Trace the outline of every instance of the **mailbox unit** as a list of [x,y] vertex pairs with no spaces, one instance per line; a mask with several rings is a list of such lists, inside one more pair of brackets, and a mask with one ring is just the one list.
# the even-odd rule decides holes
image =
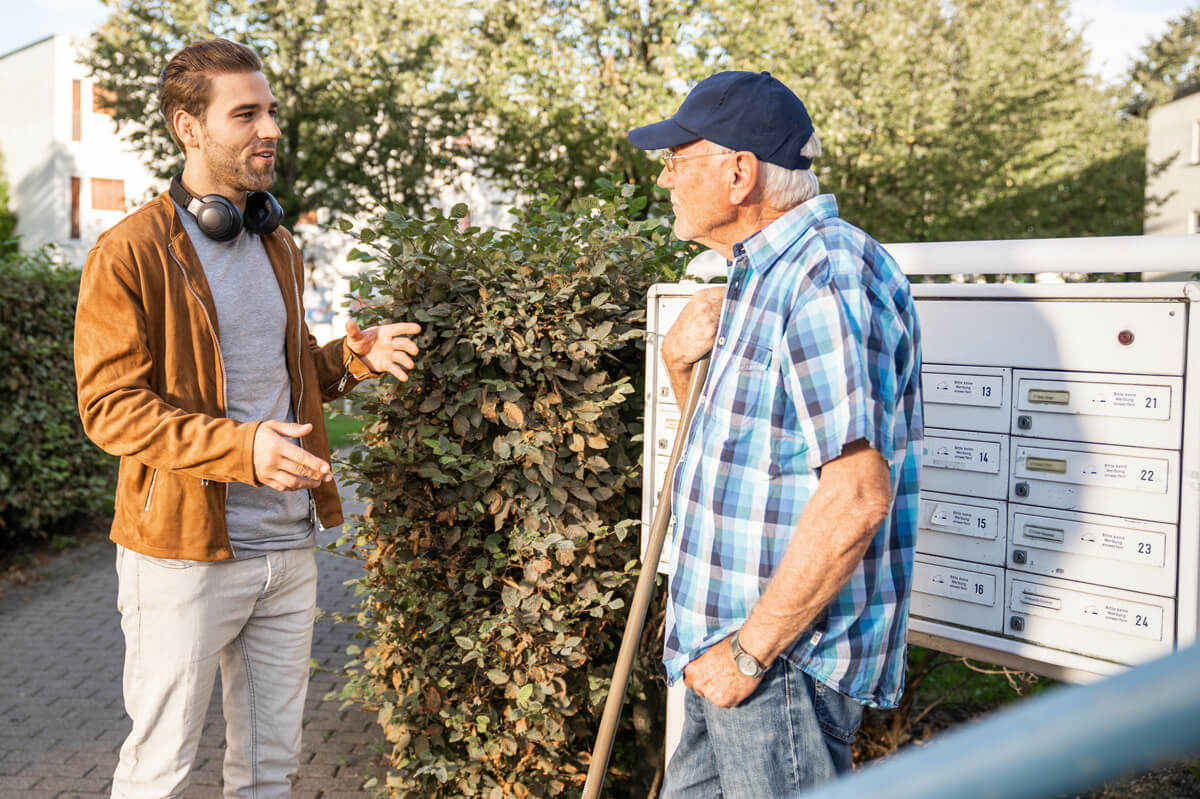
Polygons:
[[[1200,298],[1200,285],[1192,283],[913,285],[922,330],[925,451],[921,474],[921,519],[916,558],[924,573],[951,560],[965,571],[1000,566],[1005,589],[994,598],[1002,623],[1000,629],[967,598],[949,599],[940,585],[914,584],[909,640],[916,643],[1073,681],[1091,680],[1188,645],[1196,639],[1200,556],[1200,416],[1190,362],[1200,356],[1200,320],[1193,319],[1193,302]],[[994,500],[1007,520],[996,544],[969,536],[969,516],[982,512],[983,499]],[[997,484],[982,472],[984,457],[997,452],[1005,462]]]

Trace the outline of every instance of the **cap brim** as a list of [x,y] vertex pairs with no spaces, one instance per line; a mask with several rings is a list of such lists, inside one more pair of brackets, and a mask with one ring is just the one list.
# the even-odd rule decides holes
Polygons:
[[631,130],[628,134],[629,141],[636,147],[643,150],[655,150],[673,148],[694,141],[702,137],[680,126],[672,118],[663,121]]

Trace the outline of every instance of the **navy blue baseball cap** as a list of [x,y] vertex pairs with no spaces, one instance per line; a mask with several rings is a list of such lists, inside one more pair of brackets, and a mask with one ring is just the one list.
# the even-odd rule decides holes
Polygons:
[[751,152],[760,160],[791,169],[808,169],[813,161],[800,153],[815,130],[804,105],[788,87],[767,72],[727,71],[712,75],[695,86],[672,118],[629,131],[628,138],[635,147],[645,150],[669,149],[700,139],[706,139],[734,150]]

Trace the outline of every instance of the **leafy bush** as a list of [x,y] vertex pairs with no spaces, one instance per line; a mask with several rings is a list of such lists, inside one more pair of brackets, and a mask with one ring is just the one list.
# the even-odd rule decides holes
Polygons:
[[[354,286],[367,302],[360,323],[410,319],[422,323],[420,362],[406,386],[387,380],[362,399],[364,447],[350,456],[362,496],[370,502],[356,540],[368,568],[358,622],[369,640],[357,657],[345,696],[378,711],[391,768],[387,787],[392,796],[553,796],[577,792],[584,775],[638,568],[645,303],[649,284],[679,276],[688,253],[661,221],[633,222],[646,200],[603,180],[599,197],[576,201],[566,214],[554,210],[555,196],[542,199],[508,232],[456,229],[465,206],[423,222],[389,213],[355,233],[379,269]],[[646,677],[660,672],[660,643],[648,643],[632,688],[635,736],[623,735],[613,770],[628,785],[646,747],[661,748],[661,688]],[[646,640],[662,632],[650,622]]]
[[117,462],[86,439],[77,411],[73,359],[73,322],[80,278],[79,270],[56,266],[48,249],[30,254],[11,253],[0,256],[0,384],[5,398],[0,410],[0,539],[32,534],[43,538],[55,523],[77,514],[102,512],[110,506]]

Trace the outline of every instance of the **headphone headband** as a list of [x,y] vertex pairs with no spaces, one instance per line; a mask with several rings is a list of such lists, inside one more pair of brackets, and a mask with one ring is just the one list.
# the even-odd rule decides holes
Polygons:
[[247,193],[245,217],[232,201],[218,194],[210,194],[198,199],[189,193],[182,183],[180,174],[171,179],[169,193],[172,199],[194,217],[200,230],[207,236],[215,240],[225,242],[236,238],[244,227],[249,232],[264,236],[274,231],[283,220],[284,212],[277,200],[267,191],[256,191]]

